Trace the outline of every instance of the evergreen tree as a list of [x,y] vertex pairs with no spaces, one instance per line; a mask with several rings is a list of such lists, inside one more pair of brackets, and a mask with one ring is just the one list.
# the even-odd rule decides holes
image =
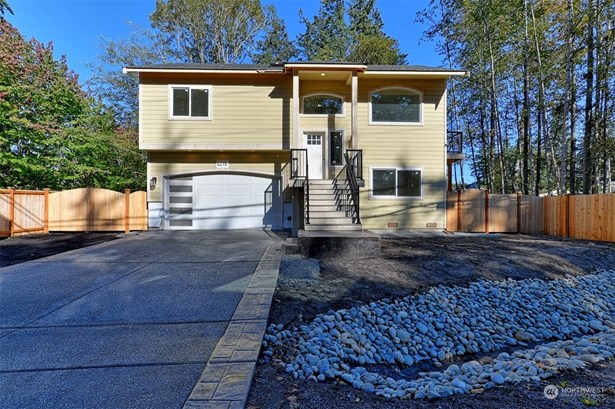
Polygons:
[[0,0],[0,19],[4,17],[1,16],[4,15],[5,11],[7,11],[12,14],[13,14],[13,12],[8,3],[7,0]]
[[255,52],[252,57],[252,62],[264,64],[278,61],[282,62],[289,61],[296,58],[297,50],[294,44],[289,38],[284,21],[278,15],[274,7],[270,6],[267,10],[267,17],[266,32],[263,38],[257,43]]
[[297,42],[302,52],[302,58],[309,60],[342,61],[350,61],[371,64],[405,64],[406,54],[400,53],[398,41],[386,35],[383,30],[384,24],[379,12],[375,6],[375,0],[352,0],[347,6],[344,0],[322,0],[318,14],[310,21],[300,12],[302,22],[305,26],[305,31],[298,36]]
[[405,64],[407,55],[402,53],[399,49],[399,44],[397,40],[385,34],[383,30],[384,26],[380,13],[375,6],[376,0],[352,0],[349,6],[348,11],[350,25],[349,25],[352,41],[350,52],[347,60],[361,62],[368,64]]
[[350,42],[350,32],[345,19],[345,4],[344,0],[322,0],[320,4],[319,13],[311,21],[305,17],[302,10],[299,11],[301,21],[305,26],[305,32],[299,35],[297,39],[297,43],[301,51],[302,57],[307,60],[332,61],[346,61]]

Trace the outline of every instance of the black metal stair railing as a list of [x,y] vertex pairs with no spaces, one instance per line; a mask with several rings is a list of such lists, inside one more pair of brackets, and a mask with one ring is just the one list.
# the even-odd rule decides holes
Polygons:
[[363,171],[363,167],[362,150],[358,149],[349,149],[345,151],[349,159],[349,163],[355,179],[360,187],[364,186]]
[[345,165],[338,173],[333,181],[335,189],[336,200],[338,209],[344,211],[347,217],[351,217],[354,224],[360,224],[359,189],[359,182],[363,182],[362,175],[362,150],[347,150],[344,155]]
[[309,224],[309,166],[308,162],[307,149],[291,149],[290,154],[290,164],[291,162],[290,178],[295,179],[304,180],[304,210],[305,224]]

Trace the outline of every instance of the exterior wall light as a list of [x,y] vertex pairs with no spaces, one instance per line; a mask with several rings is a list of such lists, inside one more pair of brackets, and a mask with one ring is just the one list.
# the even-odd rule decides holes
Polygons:
[[152,177],[149,182],[150,191],[151,190],[155,190],[157,182],[157,177]]

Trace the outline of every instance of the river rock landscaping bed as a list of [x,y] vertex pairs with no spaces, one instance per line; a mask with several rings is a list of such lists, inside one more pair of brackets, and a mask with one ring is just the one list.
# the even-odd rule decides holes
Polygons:
[[[359,389],[389,398],[437,398],[487,389],[506,383],[538,382],[560,370],[575,370],[612,357],[615,349],[615,323],[611,317],[615,314],[615,269],[590,275],[550,281],[536,279],[498,282],[478,281],[465,288],[440,286],[422,294],[397,300],[385,300],[319,315],[310,324],[286,330],[280,325],[270,324],[264,342],[264,357],[273,357],[275,348],[294,348],[296,357],[285,365],[285,370],[295,378],[317,381],[340,378]],[[485,353],[497,351],[510,346],[522,346],[551,339],[562,340],[508,354],[504,351],[495,358],[450,365],[445,371],[420,372],[415,380],[395,379],[366,370],[365,365],[376,364],[412,366],[414,362],[431,360],[437,367],[467,353]],[[589,332],[596,335],[578,337]]]
[[[473,235],[417,234],[383,238],[382,258],[351,260],[323,259],[319,260],[284,258],[270,316],[268,333],[246,407],[251,408],[364,408],[544,408],[584,408],[589,404],[604,407],[615,405],[615,376],[613,310],[615,247],[611,244],[514,235]],[[556,400],[548,400],[544,394],[545,386],[559,387],[560,393]]]

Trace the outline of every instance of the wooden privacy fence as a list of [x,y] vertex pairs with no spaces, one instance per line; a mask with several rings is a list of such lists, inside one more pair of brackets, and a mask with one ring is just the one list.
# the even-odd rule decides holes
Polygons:
[[615,194],[601,194],[599,195],[570,195],[555,197],[545,197],[544,234],[590,240],[615,242]]
[[127,190],[123,193],[97,188],[83,188],[57,192],[51,192],[47,189],[39,191],[8,189],[0,189],[0,236],[12,236],[25,233],[57,231],[73,232],[80,231],[116,231],[147,230],[147,216],[146,193]]
[[615,242],[615,194],[587,195],[568,195],[552,197],[539,197],[517,194],[507,195],[489,194],[484,191],[474,189],[448,193],[447,202],[447,231],[468,232],[543,234],[556,236],[601,241]]
[[0,237],[8,236],[12,237],[16,234],[22,234],[40,232],[48,233],[48,227],[47,222],[48,218],[49,188],[42,191],[7,189],[0,189]]

